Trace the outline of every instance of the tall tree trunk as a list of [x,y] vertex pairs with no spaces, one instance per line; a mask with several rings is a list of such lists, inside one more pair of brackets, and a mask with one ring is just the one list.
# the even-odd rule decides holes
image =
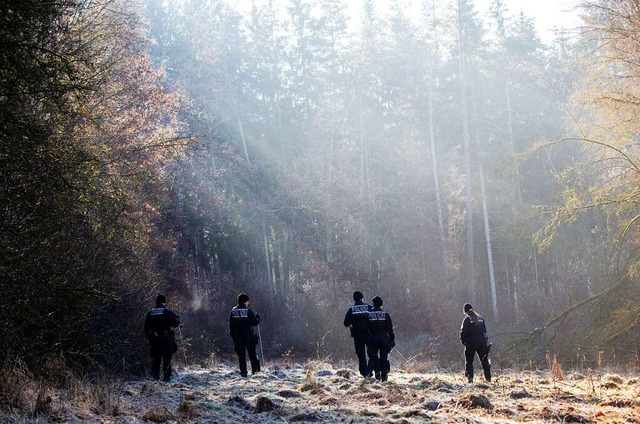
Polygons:
[[287,227],[284,251],[285,249],[285,258],[283,270],[284,270],[284,282],[285,294],[290,301],[295,301],[296,290],[292,290],[292,285],[295,279],[292,279],[292,264],[295,264],[296,252],[295,254],[296,243],[295,216],[291,226]]
[[[515,157],[516,150],[515,147],[515,142],[513,126],[513,113],[511,105],[511,99],[509,77],[505,71],[505,92],[507,111],[507,116],[508,132],[510,153],[512,158]],[[517,202],[516,205],[519,207],[522,203],[522,193],[520,181],[520,174],[519,167],[516,167],[514,182],[515,185],[514,190],[515,191],[514,196]]]
[[431,154],[432,170],[432,174],[434,185],[439,236],[441,245],[442,259],[442,269],[445,285],[448,289],[452,289],[449,271],[449,254],[444,223],[444,218],[438,168],[438,158],[436,149],[435,134],[434,109],[434,64],[439,56],[439,46],[438,21],[436,18],[436,1],[423,2],[423,10],[425,13],[425,20],[427,23],[427,30],[432,38],[433,43],[431,47],[431,61],[428,67],[428,101],[427,110],[429,133],[429,146]]
[[282,112],[280,102],[280,96],[278,91],[274,88],[274,106],[276,113],[276,120],[277,136],[278,144],[280,151],[280,155],[279,168],[281,173],[281,177],[284,179],[286,174],[286,170],[287,162],[286,158],[285,139],[283,131],[283,125]]
[[241,139],[241,141],[246,162],[249,164],[252,164],[249,157],[247,145],[243,125],[235,101],[232,101],[237,124]]
[[[497,293],[494,269],[493,260],[493,253],[491,243],[491,234],[489,222],[489,217],[488,206],[483,167],[482,153],[478,161],[480,179],[481,197],[483,218],[486,250],[487,254],[487,264],[489,272],[493,317],[496,322],[499,316],[497,301]],[[475,129],[475,147],[480,152],[479,129],[480,129],[476,95],[475,89],[472,89],[473,120]]]
[[516,263],[514,267],[512,280],[513,282],[513,288],[512,292],[514,309],[514,314],[518,322],[522,316],[522,311],[520,311],[519,298],[518,294],[521,278],[521,269],[519,260],[516,260]]
[[249,160],[249,151],[247,148],[247,140],[244,134],[244,127],[240,118],[240,114],[238,111],[238,107],[235,100],[231,101],[233,108],[233,113],[235,114],[236,122],[238,126],[238,131],[240,134],[240,141],[242,144],[242,149],[244,153],[244,158],[250,166],[251,164],[251,160]]
[[497,292],[496,285],[493,262],[493,255],[491,243],[491,235],[488,214],[487,198],[485,189],[485,185],[482,161],[479,161],[480,180],[482,203],[483,214],[486,246],[488,266],[489,270],[491,295],[493,315],[494,321],[498,321],[499,315],[497,300]]
[[436,201],[436,207],[440,240],[442,252],[442,256],[443,274],[445,279],[445,283],[447,286],[450,284],[448,251],[444,226],[443,211],[440,188],[439,181],[437,156],[435,142],[433,108],[433,89],[431,81],[429,85],[428,104],[428,113],[429,137],[431,154],[432,168]]
[[265,262],[267,276],[269,285],[272,287],[272,293],[276,293],[277,289],[275,285],[275,282],[272,275],[271,264],[269,246],[268,237],[266,229],[266,225],[264,221],[263,222],[262,229],[263,243]]
[[506,297],[511,311],[513,308],[513,306],[511,294],[511,288],[510,279],[509,272],[510,274],[509,265],[509,256],[506,247],[503,247],[504,255],[505,276],[506,286],[505,284],[506,292]]
[[240,116],[238,107],[232,91],[231,82],[230,78],[228,74],[228,71],[225,67],[225,78],[227,85],[228,95],[231,101],[232,110],[234,115],[240,136],[241,141],[243,149],[244,156],[247,163],[251,164],[249,156],[248,151],[244,129]]
[[544,298],[541,295],[541,290],[539,278],[539,272],[538,267],[537,254],[535,246],[532,246],[532,254],[534,262],[534,273],[535,277],[536,285],[537,298],[540,300]]
[[364,110],[362,98],[362,93],[359,94],[359,134],[360,154],[359,195],[359,228],[362,241],[362,255],[364,267],[371,270],[371,256],[369,252],[368,239],[366,232],[365,213],[364,207],[366,178],[366,160],[365,143]]
[[475,273],[474,252],[473,248],[474,244],[473,235],[471,176],[471,152],[469,128],[468,98],[467,91],[467,81],[464,44],[462,28],[462,18],[461,1],[458,0],[458,21],[459,51],[460,84],[461,98],[462,118],[464,151],[465,159],[465,172],[466,224],[466,247],[467,259],[466,267],[467,271],[466,280],[466,288],[470,297],[472,302],[475,302]]
[[338,306],[338,296],[336,284],[335,271],[334,249],[333,238],[333,232],[331,224],[331,220],[329,216],[325,214],[325,246],[326,258],[328,270],[328,280],[333,298],[332,300],[334,305]]
[[325,188],[325,204],[326,208],[324,213],[325,219],[324,225],[325,227],[325,251],[328,270],[328,280],[333,296],[333,302],[336,307],[338,306],[338,297],[335,273],[334,246],[333,242],[334,238],[331,214],[333,209],[332,183],[333,179],[333,152],[334,146],[333,137],[330,137],[329,150],[326,155],[325,164],[327,185]]
[[[284,236],[282,233],[278,240],[277,256],[278,274],[278,279],[279,286],[278,291],[280,292],[284,299],[286,299],[284,276],[285,272],[284,268],[284,242],[283,244]],[[284,233],[284,230],[281,232]]]

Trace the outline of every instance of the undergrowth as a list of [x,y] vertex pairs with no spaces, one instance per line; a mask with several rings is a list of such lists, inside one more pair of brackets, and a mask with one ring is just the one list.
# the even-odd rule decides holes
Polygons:
[[123,404],[123,381],[113,377],[77,375],[63,365],[62,361],[58,359],[52,359],[47,365],[43,371],[37,376],[30,372],[25,364],[18,360],[6,361],[0,369],[0,412],[2,416],[11,422],[22,422],[18,417],[27,418],[32,422],[58,420],[66,416],[65,411],[70,408],[106,416],[116,416],[121,413]]

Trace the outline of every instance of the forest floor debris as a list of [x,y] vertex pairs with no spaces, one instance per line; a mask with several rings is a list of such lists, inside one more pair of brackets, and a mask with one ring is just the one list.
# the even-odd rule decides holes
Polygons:
[[[69,396],[51,389],[35,394],[32,406],[0,403],[0,421],[16,423],[68,422],[73,423],[238,423],[324,422],[375,423],[473,422],[488,423],[530,422],[640,422],[640,389],[636,376],[590,372],[582,373],[581,377],[555,381],[549,372],[514,372],[496,373],[492,385],[481,381],[468,385],[462,375],[446,373],[412,373],[397,369],[392,371],[386,383],[363,379],[353,370],[314,361],[304,365],[293,364],[267,366],[264,372],[243,379],[230,364],[221,364],[213,368],[178,369],[171,382],[165,383],[142,379],[120,382],[109,389],[93,390],[103,396]],[[109,402],[108,407],[99,403]]]

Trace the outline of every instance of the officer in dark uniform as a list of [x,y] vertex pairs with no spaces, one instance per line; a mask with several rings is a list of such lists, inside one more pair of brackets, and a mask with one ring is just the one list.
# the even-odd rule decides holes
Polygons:
[[372,298],[373,308],[368,314],[369,326],[371,336],[367,346],[368,356],[373,361],[375,373],[375,378],[383,382],[387,381],[387,377],[389,370],[387,365],[388,361],[388,354],[395,345],[395,338],[392,321],[390,315],[381,309],[383,302],[379,296]]
[[173,354],[177,351],[177,346],[175,342],[175,336],[172,327],[176,327],[180,324],[179,317],[170,309],[166,307],[166,297],[161,294],[156,297],[156,306],[147,312],[144,325],[144,331],[146,336],[150,342],[150,354],[152,361],[151,376],[157,380],[160,378],[160,366],[162,360],[163,372],[163,381],[167,382],[171,379],[172,371],[171,362]]
[[369,339],[369,327],[368,312],[372,309],[371,305],[364,303],[362,300],[364,296],[360,291],[355,291],[353,294],[354,305],[347,310],[344,320],[344,327],[350,327],[351,336],[354,340],[355,349],[358,360],[360,374],[366,378],[371,371],[367,369],[366,345]]
[[484,318],[475,312],[470,304],[466,303],[462,309],[466,315],[462,322],[460,333],[460,339],[465,347],[465,375],[470,383],[472,383],[474,375],[473,363],[476,353],[481,361],[486,381],[491,383],[491,370],[490,361],[488,357],[490,346],[488,342],[487,332]]
[[238,356],[239,360],[240,372],[243,377],[247,377],[247,365],[246,360],[247,352],[251,363],[252,375],[260,371],[260,361],[256,353],[256,348],[259,338],[255,333],[252,327],[259,325],[260,320],[260,316],[252,311],[249,307],[249,296],[242,292],[237,299],[237,305],[231,310],[229,327],[231,336],[234,343],[234,349]]

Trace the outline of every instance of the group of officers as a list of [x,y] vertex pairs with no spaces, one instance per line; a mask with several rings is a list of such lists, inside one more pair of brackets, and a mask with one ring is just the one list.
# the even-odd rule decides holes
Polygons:
[[[395,337],[390,313],[382,310],[383,300],[378,296],[373,297],[371,305],[363,301],[364,295],[359,291],[354,291],[353,296],[354,304],[347,310],[343,324],[350,329],[358,359],[358,368],[361,375],[366,378],[374,377],[381,382],[387,381],[390,368],[388,358],[389,352],[395,347]],[[166,297],[158,294],[155,307],[147,312],[144,325],[144,332],[150,343],[150,355],[152,359],[151,377],[157,380],[169,381],[172,373],[171,363],[173,354],[177,351],[177,346],[172,328],[179,328],[180,322],[179,316],[166,306]],[[237,296],[237,304],[232,309],[229,316],[229,332],[234,344],[234,350],[238,356],[241,377],[248,377],[247,360],[248,355],[252,374],[260,372],[260,360],[256,351],[260,336],[254,330],[260,324],[260,316],[250,309],[250,298],[245,292]],[[483,317],[475,312],[470,304],[466,303],[463,307],[465,317],[460,328],[460,339],[465,347],[465,375],[469,383],[473,382],[474,373],[473,362],[476,355],[480,358],[486,381],[491,382],[491,365],[488,356],[491,345],[488,341],[485,321]],[[159,373],[162,365],[162,375]]]
[[[388,354],[395,345],[395,337],[391,317],[388,312],[382,311],[383,300],[377,295],[372,300],[373,306],[363,302],[364,295],[359,291],[354,291],[353,296],[354,303],[347,311],[343,323],[345,327],[349,327],[354,343],[356,354],[358,358],[358,368],[361,375],[366,378],[372,377],[375,371],[375,379],[383,382],[387,380],[389,369]],[[367,363],[367,354],[370,359]]]
[[[180,322],[179,316],[166,305],[166,297],[159,294],[156,298],[156,305],[147,312],[144,325],[144,332],[150,343],[150,355],[152,359],[151,377],[157,380],[161,379],[166,382],[170,380],[172,373],[171,363],[173,354],[177,351],[177,345],[175,341],[175,334],[172,328],[179,328]],[[259,340],[259,335],[254,332],[253,328],[258,326],[260,322],[260,316],[252,311],[249,307],[249,296],[242,292],[237,298],[237,305],[230,311],[229,326],[229,332],[234,344],[234,349],[239,359],[241,377],[248,377],[247,364],[247,355],[248,353],[252,374],[260,372],[260,361],[255,350]],[[162,364],[162,376],[160,370]]]

